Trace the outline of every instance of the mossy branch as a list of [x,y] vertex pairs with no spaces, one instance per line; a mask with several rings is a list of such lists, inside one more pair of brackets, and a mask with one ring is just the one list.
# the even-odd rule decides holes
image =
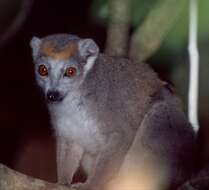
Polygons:
[[[60,185],[47,182],[43,180],[37,179],[34,178],[23,174],[13,170],[9,168],[2,164],[0,164],[0,190],[77,190],[74,188],[72,188]],[[209,167],[205,167],[198,175],[194,177],[179,188],[177,189],[180,190],[192,190],[205,189],[209,189]]]
[[38,179],[33,178],[20,173],[9,168],[1,164],[0,165],[0,190],[76,190],[73,188],[69,188],[65,186],[60,185],[51,183]]

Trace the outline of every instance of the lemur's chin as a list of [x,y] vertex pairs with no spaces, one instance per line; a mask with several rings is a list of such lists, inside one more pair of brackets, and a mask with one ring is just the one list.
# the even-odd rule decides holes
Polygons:
[[47,100],[47,103],[50,104],[58,104],[62,102],[64,100],[62,99],[54,101]]

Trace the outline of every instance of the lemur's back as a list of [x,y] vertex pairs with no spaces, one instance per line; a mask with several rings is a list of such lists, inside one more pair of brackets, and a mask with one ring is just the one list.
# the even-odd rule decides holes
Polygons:
[[[110,120],[115,129],[119,123],[119,130],[130,131],[132,129],[136,139],[132,142],[130,152],[121,171],[127,175],[127,168],[131,166],[130,170],[134,168],[134,172],[143,168],[153,164],[148,161],[150,159],[155,155],[153,160],[159,162],[154,169],[159,169],[167,164],[171,173],[167,173],[165,178],[168,183],[173,184],[169,188],[174,187],[174,189],[177,187],[181,180],[185,179],[192,174],[194,160],[195,140],[194,132],[191,126],[188,122],[182,110],[181,103],[178,97],[176,97],[168,86],[158,78],[156,73],[147,65],[143,63],[135,63],[123,58],[118,58],[102,55],[97,59],[98,63],[89,75],[86,81],[89,85],[94,84],[94,90],[93,90],[98,98],[98,104],[95,105],[99,106],[102,101],[103,103],[102,107],[108,109],[104,111],[109,114],[108,117],[104,117],[104,122]],[[131,159],[129,158],[134,155],[136,157],[140,157],[140,159]],[[143,157],[146,153],[149,158]],[[166,175],[159,172],[158,175]],[[106,99],[99,99],[102,97],[106,97]],[[181,137],[183,133],[185,137]],[[149,110],[154,110],[153,113]],[[151,120],[149,118],[153,115]],[[137,134],[135,134],[137,128]]]
[[138,128],[142,118],[147,111],[152,105],[155,100],[159,97],[160,91],[164,88],[163,83],[157,76],[157,74],[147,65],[143,63],[134,63],[127,59],[114,57],[110,57],[102,54],[101,53],[91,71],[87,75],[84,83],[82,88],[86,90],[90,98],[92,93],[96,98],[94,98],[95,103],[97,112],[104,109],[108,114],[113,116],[113,120],[116,121],[117,117],[120,120],[126,120],[126,123],[130,122],[131,127]]

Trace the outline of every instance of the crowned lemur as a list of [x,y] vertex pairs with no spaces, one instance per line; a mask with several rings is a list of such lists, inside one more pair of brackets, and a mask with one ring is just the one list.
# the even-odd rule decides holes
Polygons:
[[[132,190],[151,189],[168,189],[175,188],[191,175],[192,171],[195,136],[182,110],[178,99],[150,68],[147,64],[137,63],[124,58],[112,57],[99,53],[99,49],[96,43],[91,39],[82,39],[74,35],[64,34],[57,34],[41,38],[34,37],[31,41],[36,79],[46,98],[51,118],[51,123],[56,132],[57,148],[57,163],[58,183],[67,184],[87,190],[115,189]],[[78,168],[82,168],[87,176],[86,182],[72,184],[73,177]]]

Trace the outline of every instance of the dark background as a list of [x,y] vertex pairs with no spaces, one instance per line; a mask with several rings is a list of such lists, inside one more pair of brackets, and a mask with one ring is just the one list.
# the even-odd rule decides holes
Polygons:
[[[91,0],[78,0],[74,1],[66,0],[35,0],[32,9],[29,14],[26,21],[21,29],[16,34],[5,46],[0,49],[0,60],[1,64],[0,69],[0,147],[1,151],[0,156],[0,162],[5,164],[21,172],[40,178],[51,181],[56,181],[55,158],[55,141],[50,124],[46,107],[36,87],[33,70],[33,66],[29,44],[32,36],[42,37],[54,33],[67,33],[76,34],[82,37],[89,37],[94,39],[103,51],[106,37],[106,29],[104,25],[101,25],[91,20],[90,16]],[[155,69],[163,79],[170,80],[170,68],[166,66],[167,62],[172,62],[174,57],[182,60],[181,56],[185,57],[186,52],[185,49],[182,53],[176,52],[155,56],[148,61],[153,65]],[[201,136],[201,150],[199,153],[199,162],[203,165],[208,160],[207,147],[207,133],[204,132]],[[201,122],[202,128],[207,125],[207,121],[203,120]],[[164,64],[157,64],[163,60]]]
[[55,150],[53,134],[50,125],[47,110],[36,87],[34,77],[33,66],[29,44],[32,36],[42,37],[49,34],[56,33],[69,33],[76,34],[82,37],[90,37],[94,38],[101,48],[104,46],[105,36],[105,29],[89,21],[89,16],[90,1],[86,0],[78,0],[74,1],[64,0],[60,1],[46,0],[35,0],[31,11],[24,25],[21,29],[0,51],[0,63],[1,61],[0,74],[0,147],[1,151],[0,156],[0,162],[25,173],[51,181],[55,181]]

